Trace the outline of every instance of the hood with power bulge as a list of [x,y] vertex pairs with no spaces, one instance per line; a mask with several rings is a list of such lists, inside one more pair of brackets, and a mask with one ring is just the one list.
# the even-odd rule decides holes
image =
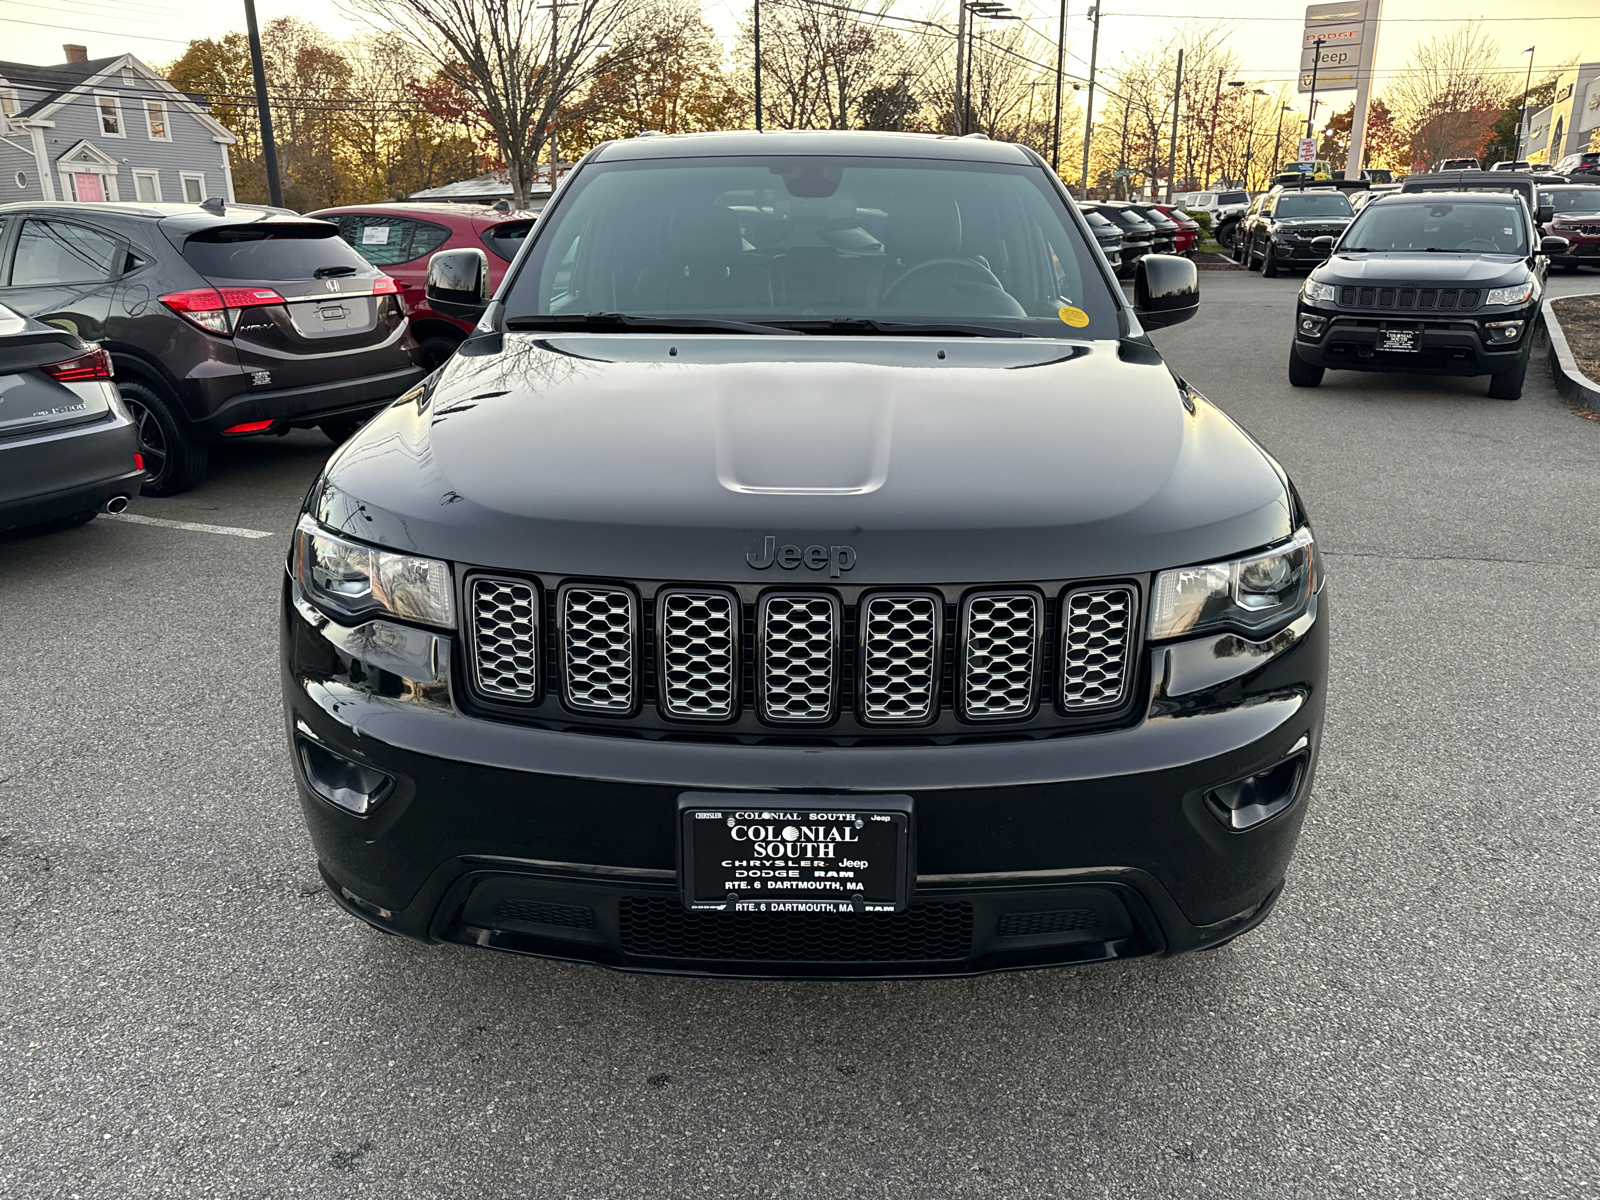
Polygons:
[[386,409],[332,459],[309,504],[325,525],[390,548],[485,567],[621,578],[826,584],[830,569],[750,567],[766,543],[851,547],[855,563],[841,583],[978,582],[1118,575],[1230,556],[1292,533],[1289,495],[1279,469],[1250,438],[1202,398],[1187,404],[1166,367],[1121,360],[1115,342],[1070,343],[1045,340],[627,334],[559,336],[517,333],[471,339],[417,397]]

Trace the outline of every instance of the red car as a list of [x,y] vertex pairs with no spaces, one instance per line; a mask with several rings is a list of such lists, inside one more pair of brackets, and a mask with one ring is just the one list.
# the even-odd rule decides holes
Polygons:
[[492,288],[496,287],[537,218],[534,213],[463,204],[410,204],[384,203],[328,208],[305,215],[338,223],[342,237],[366,260],[396,280],[400,284],[402,302],[410,318],[410,330],[418,345],[418,363],[430,371],[445,361],[471,330],[471,324],[441,314],[428,307],[423,286],[431,254],[444,249],[475,248],[487,250]]
[[1199,224],[1187,215],[1182,209],[1172,205],[1157,204],[1148,206],[1161,212],[1176,224],[1178,228],[1174,253],[1178,255],[1192,255],[1197,248],[1199,237]]

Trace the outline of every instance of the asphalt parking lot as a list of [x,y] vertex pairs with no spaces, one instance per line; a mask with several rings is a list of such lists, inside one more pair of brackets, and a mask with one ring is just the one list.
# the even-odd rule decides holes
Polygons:
[[[1317,391],[1291,390],[1284,371],[1298,279],[1206,272],[1201,316],[1156,338],[1176,369],[1249,428],[1295,476],[1326,551],[1334,606],[1333,691],[1318,786],[1285,897],[1267,926],[1215,954],[949,982],[822,984],[659,979],[398,941],[347,918],[322,891],[293,794],[279,716],[274,605],[287,535],[300,499],[332,447],[316,432],[238,444],[218,453],[207,484],[174,500],[136,500],[131,514],[211,529],[101,519],[73,532],[0,543],[0,1195],[8,1197],[1085,1197],[1600,1197],[1600,1050],[1595,933],[1600,916],[1600,746],[1593,689],[1600,663],[1600,428],[1559,401],[1541,356],[1520,403],[1487,400],[1486,382],[1332,373]],[[1554,292],[1600,291],[1600,275],[1556,278]]]

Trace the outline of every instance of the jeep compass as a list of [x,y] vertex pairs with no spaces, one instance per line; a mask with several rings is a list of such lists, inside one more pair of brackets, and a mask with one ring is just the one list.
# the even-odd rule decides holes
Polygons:
[[602,144],[575,167],[490,300],[483,250],[441,251],[429,265],[429,305],[475,320],[475,331],[439,371],[387,408],[335,454],[303,503],[283,581],[281,629],[286,731],[302,809],[330,892],[352,914],[394,934],[633,970],[738,976],[946,976],[1211,949],[1260,924],[1281,892],[1311,791],[1324,714],[1328,617],[1316,544],[1301,501],[1280,466],[1227,416],[1162,364],[1145,331],[1191,317],[1199,301],[1194,265],[1163,255],[1139,260],[1129,304],[1069,194],[1031,149],[979,139],[886,133],[786,132],[649,136]]

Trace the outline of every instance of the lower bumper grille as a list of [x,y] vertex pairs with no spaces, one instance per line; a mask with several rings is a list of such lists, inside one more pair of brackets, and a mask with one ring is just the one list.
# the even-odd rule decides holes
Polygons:
[[831,914],[697,913],[686,911],[676,899],[667,897],[624,897],[620,903],[621,948],[629,955],[672,959],[760,962],[919,962],[964,960],[972,953],[973,907],[967,902],[929,902],[892,914]]

